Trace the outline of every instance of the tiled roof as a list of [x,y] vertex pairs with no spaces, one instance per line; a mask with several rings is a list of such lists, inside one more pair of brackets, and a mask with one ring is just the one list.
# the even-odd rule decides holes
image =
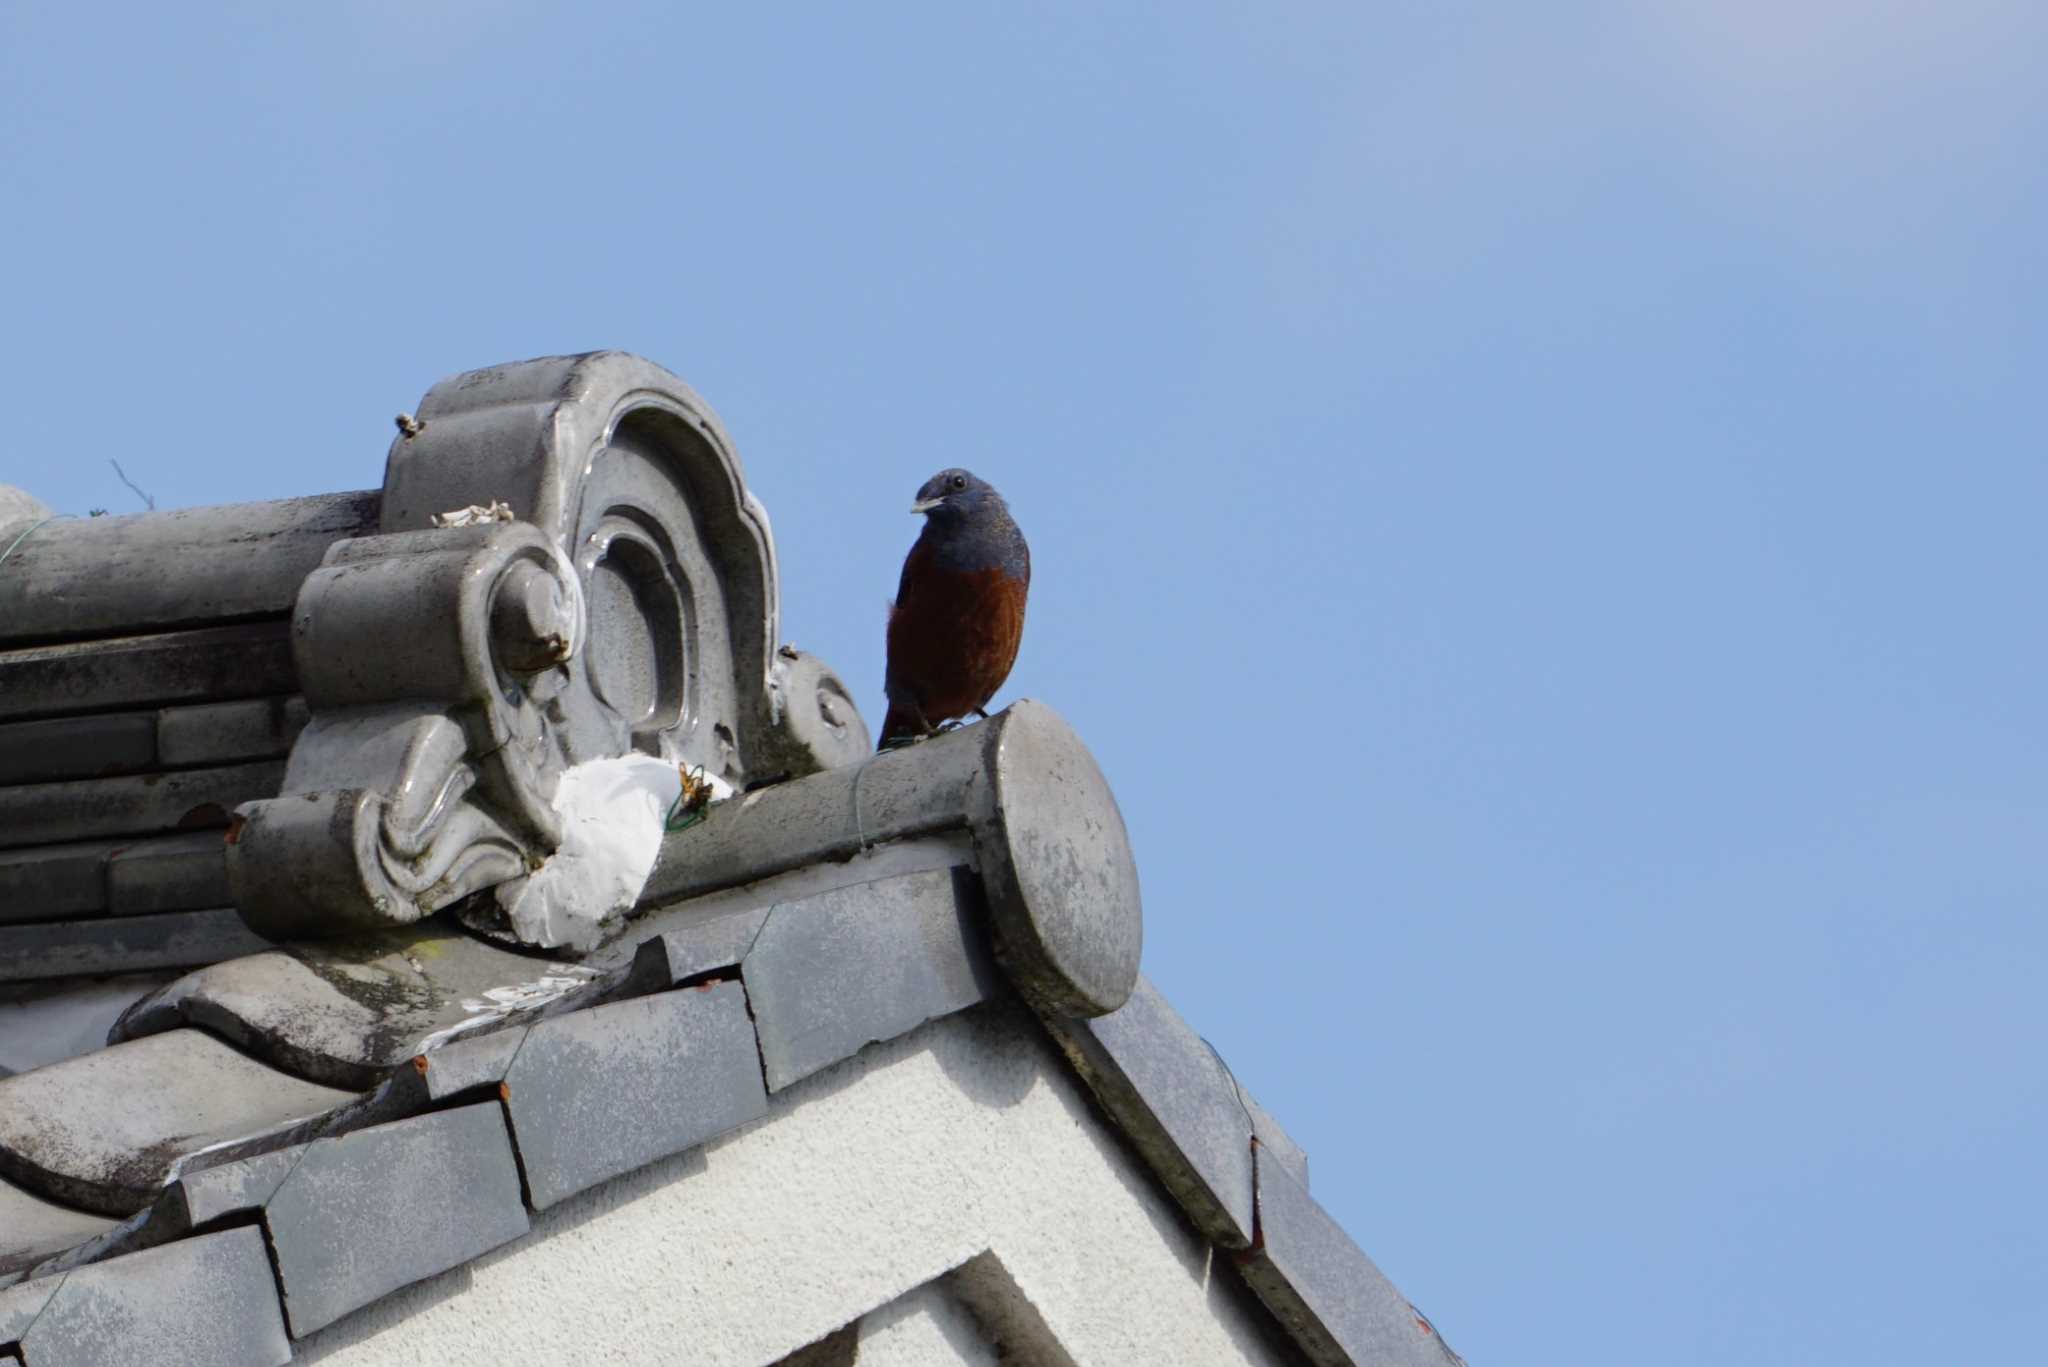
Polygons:
[[[533,362],[439,385],[395,450],[383,492],[83,526],[1,575],[0,741],[0,979],[158,969],[62,996],[104,1013],[134,991],[100,1047],[0,1078],[0,1362],[287,1361],[295,1341],[384,1295],[527,1233],[530,1212],[756,1121],[792,1083],[933,1020],[1002,996],[1027,1003],[1192,1227],[1229,1259],[1309,1362],[1455,1362],[1432,1329],[1309,1195],[1307,1158],[1138,971],[1137,877],[1114,802],[1081,741],[1045,707],[1022,703],[989,722],[870,759],[858,714],[828,670],[773,643],[774,552],[713,417],[678,382],[629,357]],[[630,714],[665,724],[661,746],[753,787],[666,836],[636,908],[586,957],[517,944],[487,915],[494,857],[545,858],[547,816],[514,790],[580,749],[653,744],[656,731],[605,730]],[[679,588],[637,548],[660,518],[591,528],[560,471],[599,467],[577,443],[672,444],[706,540],[672,522],[661,552],[696,567]],[[696,637],[704,696],[671,695],[659,649],[622,674],[601,634],[627,605],[706,588],[726,586],[716,638]],[[386,671],[341,672],[320,650],[362,650],[385,617],[439,584],[466,655],[411,641]],[[480,471],[499,448],[542,453],[519,478],[535,522],[422,534],[405,521],[490,491]],[[602,497],[674,512],[653,463],[613,476]],[[464,679],[508,680],[498,650],[539,652],[502,699],[478,699]],[[658,423],[628,440],[634,411],[615,395],[667,385]],[[630,569],[634,596],[585,613],[581,594]],[[250,573],[200,553],[208,538],[245,538]],[[547,558],[551,537],[598,548],[567,570]],[[508,628],[498,604],[517,580],[524,614]],[[53,605],[51,579],[79,589]]]
[[[759,886],[757,903],[640,940],[634,959],[558,999],[399,1063],[360,1094],[325,1088],[288,1070],[265,1033],[246,1035],[252,1058],[187,1025],[0,1082],[0,1112],[64,1122],[0,1134],[15,1184],[0,1188],[6,1243],[0,1311],[64,1296],[123,1299],[181,1335],[188,1304],[164,1288],[207,1282],[207,1313],[242,1336],[211,1361],[287,1361],[289,1336],[300,1337],[402,1285],[461,1263],[527,1231],[527,1213],[644,1164],[703,1143],[764,1114],[769,1093],[880,1040],[1011,989],[989,961],[987,914],[968,849],[961,865],[893,875],[783,902],[774,886]],[[1226,1251],[1312,1362],[1447,1362],[1419,1316],[1308,1195],[1306,1159],[1147,982],[1121,1010],[1093,1020],[1043,1017],[1117,1126],[1202,1233]],[[145,1360],[93,1336],[102,1317],[82,1313],[0,1331],[22,1342],[29,1362]],[[234,1257],[232,1241],[260,1223],[277,1261]],[[34,1192],[91,1202],[100,1218],[44,1203]],[[138,1076],[161,1104],[136,1106]],[[373,1259],[340,1256],[348,1248],[376,1248]]]

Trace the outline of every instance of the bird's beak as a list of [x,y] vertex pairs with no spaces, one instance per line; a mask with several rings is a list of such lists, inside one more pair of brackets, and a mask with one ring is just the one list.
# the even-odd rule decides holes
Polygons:
[[917,501],[913,503],[908,511],[912,514],[926,514],[943,504],[943,498],[934,498]]

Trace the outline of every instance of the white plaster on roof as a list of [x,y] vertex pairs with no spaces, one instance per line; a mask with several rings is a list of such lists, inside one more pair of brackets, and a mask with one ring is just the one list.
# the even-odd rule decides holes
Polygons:
[[422,1037],[417,1046],[420,1052],[429,1051],[461,1035],[500,1023],[515,1012],[543,1006],[590,982],[597,976],[594,971],[577,965],[552,964],[554,971],[529,981],[484,989],[478,997],[464,997],[460,1003],[464,1010],[473,1013],[465,1019]]
[[[499,896],[518,938],[543,948],[566,945],[586,951],[596,946],[604,921],[634,907],[660,852],[666,816],[681,791],[681,773],[676,761],[636,753],[587,761],[563,772],[551,803],[562,821],[562,844],[537,871]],[[709,776],[714,801],[730,796],[734,790],[720,778]]]
[[992,1252],[1078,1364],[1276,1364],[1294,1360],[1268,1336],[1266,1315],[1114,1138],[1028,1014],[995,1006],[946,1018],[811,1077],[775,1097],[769,1119],[700,1150],[677,1156],[573,1198],[535,1217],[532,1234],[465,1266],[402,1291],[301,1342],[301,1360],[344,1365],[521,1360],[768,1364],[986,1251]]
[[1000,1367],[999,1353],[963,1305],[948,1294],[941,1282],[918,1287],[893,1303],[863,1317],[859,1332],[857,1360],[859,1367]]

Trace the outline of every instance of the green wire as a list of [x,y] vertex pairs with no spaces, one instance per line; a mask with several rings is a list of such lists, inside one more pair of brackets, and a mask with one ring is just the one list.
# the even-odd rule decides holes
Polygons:
[[[692,785],[685,784],[663,819],[664,832],[675,833],[688,829],[704,819],[710,803],[708,802],[692,811],[685,813],[679,822],[677,818],[678,811],[686,801]],[[690,770],[691,777],[699,782],[704,781],[704,771],[701,765]]]

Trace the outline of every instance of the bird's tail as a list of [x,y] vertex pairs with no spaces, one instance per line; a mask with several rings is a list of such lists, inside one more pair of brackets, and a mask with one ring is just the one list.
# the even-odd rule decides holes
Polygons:
[[885,717],[877,747],[878,752],[885,751],[914,739],[919,733],[919,724],[910,710],[891,704]]

